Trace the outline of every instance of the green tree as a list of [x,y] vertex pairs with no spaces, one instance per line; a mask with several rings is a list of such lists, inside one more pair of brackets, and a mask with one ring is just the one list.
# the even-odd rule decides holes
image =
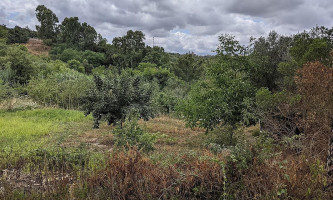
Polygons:
[[305,63],[311,62],[318,61],[328,66],[332,66],[332,61],[331,52],[333,48],[333,29],[328,29],[324,27],[316,27],[311,30],[312,31],[300,33],[293,36],[292,40],[291,45],[288,52],[290,54],[290,58],[284,62],[279,63],[278,72],[283,75],[282,83],[281,86],[290,91],[296,91],[296,85],[294,81],[295,72],[302,67]]
[[0,24],[0,44],[3,43],[1,44],[5,44],[8,38],[8,31],[6,27],[6,26],[3,25],[2,27]]
[[35,36],[35,32],[31,30],[28,28],[22,28],[18,26],[13,27],[15,28],[9,29],[8,34],[8,38],[7,43],[11,44],[14,43],[26,43],[29,39],[31,37]]
[[47,8],[43,5],[39,5],[36,9],[36,15],[37,19],[40,23],[40,26],[36,26],[37,33],[40,38],[43,39],[51,39],[55,40],[58,30],[58,26],[57,24],[59,21],[57,17],[51,10]]
[[180,56],[177,63],[176,63],[172,69],[172,70],[175,74],[177,76],[183,80],[187,82],[190,82],[194,80],[198,80],[202,74],[203,70],[203,65],[202,67],[203,61],[203,60],[198,58],[194,53],[187,53],[187,54]]
[[146,49],[147,52],[145,56],[142,61],[142,62],[146,63],[150,63],[155,64],[159,67],[164,66],[166,66],[169,61],[169,57],[167,53],[164,52],[164,48],[162,47],[155,46],[152,48],[148,46]]
[[85,68],[84,67],[79,61],[75,60],[70,60],[66,63],[68,63],[69,67],[70,68],[82,73],[83,73],[85,72]]
[[[250,121],[250,119],[246,119],[249,106],[251,103],[254,96],[254,89],[249,79],[247,74],[243,69],[248,68],[246,60],[243,50],[244,50],[234,38],[225,35],[220,37],[220,44],[217,50],[218,55],[218,59],[211,61],[207,66],[206,78],[193,85],[188,95],[188,98],[183,101],[178,108],[189,126],[193,127],[197,126],[211,130],[220,124],[230,125],[235,129],[236,124],[240,122]],[[232,141],[232,132],[230,135],[230,141]]]
[[132,70],[137,74],[138,74],[142,76],[147,80],[151,82],[155,80],[156,80],[160,87],[163,88],[165,87],[167,82],[169,78],[173,76],[173,75],[168,69],[160,67],[157,67],[156,64],[146,63],[140,63],[137,69],[138,70]]
[[65,43],[70,46],[75,47],[79,45],[81,36],[81,25],[78,17],[72,17],[68,18],[66,17],[63,21],[60,27],[61,31],[61,41]]
[[254,84],[257,88],[266,87],[270,90],[277,90],[278,86],[277,84],[280,80],[282,76],[279,72],[278,69],[279,64],[282,62],[288,61],[290,57],[288,51],[291,44],[291,38],[289,37],[281,36],[273,31],[269,33],[268,38],[261,37],[253,41],[253,47],[251,50],[250,60],[251,66],[249,70],[251,79]]
[[97,32],[96,31],[93,27],[89,25],[85,22],[81,24],[80,37],[79,43],[80,49],[85,50],[94,50],[95,48],[98,36]]
[[6,53],[4,57],[0,57],[0,65],[9,67],[11,71],[16,75],[12,76],[11,75],[11,80],[8,80],[9,82],[14,83],[26,84],[34,74],[35,71],[34,71],[32,59],[26,47],[21,45],[16,45],[6,48]]
[[93,89],[89,90],[86,95],[82,98],[83,108],[86,115],[92,113],[94,120],[94,128],[98,128],[101,119],[106,119],[109,125],[119,122],[122,124],[127,116],[132,110],[136,110],[141,118],[147,120],[154,115],[153,114],[151,104],[151,99],[152,89],[150,83],[145,83],[143,77],[132,75],[130,72],[124,71],[120,74],[108,75],[104,78],[98,76],[94,76],[94,81],[95,85]]
[[124,68],[136,68],[142,60],[145,55],[144,54],[145,45],[144,41],[145,37],[143,33],[140,31],[135,31],[129,30],[125,36],[121,37],[117,37],[113,39],[112,43],[114,47],[113,55],[110,56],[112,56],[113,64],[117,66],[119,69]]

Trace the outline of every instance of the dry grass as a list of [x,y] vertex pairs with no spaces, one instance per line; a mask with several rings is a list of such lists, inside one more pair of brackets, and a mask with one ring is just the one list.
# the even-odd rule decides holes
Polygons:
[[200,148],[201,143],[200,142],[201,137],[204,133],[204,129],[197,128],[191,129],[186,127],[185,123],[181,120],[173,118],[169,116],[160,116],[151,120],[147,121],[140,120],[139,123],[141,126],[145,127],[146,130],[151,133],[156,133],[163,134],[175,141],[170,143],[166,142],[158,143],[158,148],[163,148],[174,149],[190,147],[191,149]]
[[79,186],[76,191],[76,195],[82,196],[82,199],[169,199],[173,198],[186,199],[217,199],[223,195],[223,173],[219,164],[211,159],[209,160],[198,160],[188,159],[185,155],[182,159],[187,160],[186,165],[176,165],[166,168],[162,168],[158,165],[151,162],[151,160],[141,154],[136,149],[132,149],[127,152],[118,152],[112,155],[106,168],[87,178]]
[[36,39],[29,39],[29,40],[26,44],[22,44],[27,47],[29,52],[35,55],[41,55],[48,56],[50,49],[52,48],[44,44],[42,40]]

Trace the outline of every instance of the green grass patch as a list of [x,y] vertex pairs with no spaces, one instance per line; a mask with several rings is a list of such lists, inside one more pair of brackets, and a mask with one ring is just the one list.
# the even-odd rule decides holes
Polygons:
[[92,117],[85,117],[82,112],[78,111],[58,109],[37,109],[35,110],[27,110],[12,112],[0,111],[0,145],[2,161],[0,161],[0,165],[6,160],[24,156],[28,154],[31,150],[43,147],[47,144],[51,137],[45,137],[48,136],[52,136],[60,133],[64,131],[69,123],[90,121]]

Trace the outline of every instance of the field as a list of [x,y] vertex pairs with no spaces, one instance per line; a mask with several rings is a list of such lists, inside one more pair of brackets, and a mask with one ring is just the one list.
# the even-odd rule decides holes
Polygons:
[[[92,120],[90,116],[86,117],[78,111],[49,108],[19,111],[0,111],[0,145],[1,149],[0,156],[1,176],[0,193],[5,199],[34,198],[57,198],[61,195],[73,195],[71,191],[63,191],[67,188],[76,186],[76,190],[80,193],[85,189],[82,182],[101,173],[100,169],[105,169],[110,162],[120,156],[125,165],[127,157],[134,156],[143,160],[137,162],[150,161],[141,165],[147,165],[155,170],[166,170],[179,178],[180,174],[173,170],[177,169],[189,174],[200,173],[196,170],[205,171],[211,168],[204,169],[196,168],[194,164],[191,168],[186,167],[188,163],[196,162],[199,157],[203,158],[209,154],[203,147],[203,142],[205,138],[204,130],[186,128],[183,121],[166,116],[161,116],[146,122],[140,120],[138,124],[155,138],[155,150],[144,156],[133,148],[127,153],[113,149],[114,145],[112,133],[113,127],[102,123],[100,129],[92,129]],[[216,165],[212,165],[217,173],[222,172]],[[126,192],[129,196],[133,195],[130,190]],[[195,179],[189,179],[189,183],[195,181]],[[152,191],[152,194],[157,193],[160,191]],[[175,169],[170,171],[170,167]]]

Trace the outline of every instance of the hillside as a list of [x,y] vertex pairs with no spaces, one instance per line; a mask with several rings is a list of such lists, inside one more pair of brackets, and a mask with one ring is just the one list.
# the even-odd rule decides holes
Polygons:
[[52,48],[44,44],[42,40],[35,38],[30,38],[27,42],[27,43],[22,44],[27,47],[28,51],[34,55],[44,55],[48,57],[50,49]]

